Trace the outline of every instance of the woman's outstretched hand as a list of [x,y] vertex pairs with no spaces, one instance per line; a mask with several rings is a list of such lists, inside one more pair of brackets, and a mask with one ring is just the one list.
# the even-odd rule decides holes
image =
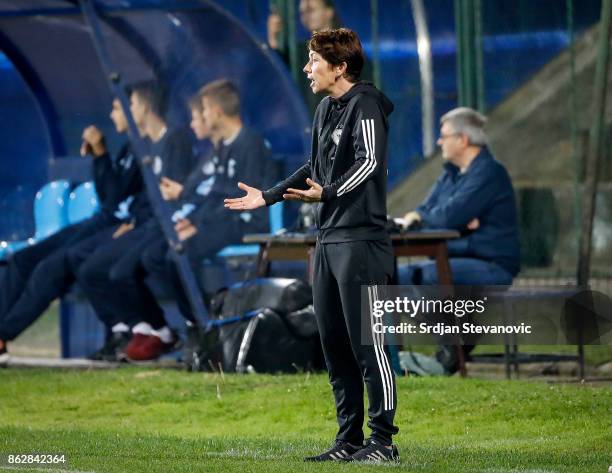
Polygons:
[[259,208],[265,206],[266,204],[261,190],[247,185],[239,181],[238,187],[246,192],[245,196],[238,198],[228,198],[223,200],[226,208],[234,210],[250,210]]

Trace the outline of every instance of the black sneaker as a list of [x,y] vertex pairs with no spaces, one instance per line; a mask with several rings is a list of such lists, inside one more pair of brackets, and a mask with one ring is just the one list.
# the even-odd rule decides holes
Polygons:
[[119,361],[118,355],[125,349],[131,338],[130,332],[115,332],[107,339],[103,347],[98,350],[87,357],[89,360],[98,361]]
[[347,461],[356,462],[369,462],[373,463],[392,462],[399,462],[400,458],[398,450],[395,445],[391,445],[390,448],[379,443],[376,440],[368,439],[362,448],[347,459]]
[[191,325],[187,327],[187,336],[183,351],[183,361],[186,367],[190,371],[207,371],[217,366],[221,362],[222,358],[219,348],[218,331],[214,330],[206,330],[205,328],[195,325]]
[[347,461],[351,456],[353,454],[359,450],[360,446],[355,446],[347,442],[340,440],[336,440],[330,449],[318,455],[304,458],[304,461],[309,462],[338,461]]
[[183,359],[187,367],[191,371],[200,371],[201,367],[200,352],[202,351],[203,331],[198,325],[187,325],[186,340],[183,349]]

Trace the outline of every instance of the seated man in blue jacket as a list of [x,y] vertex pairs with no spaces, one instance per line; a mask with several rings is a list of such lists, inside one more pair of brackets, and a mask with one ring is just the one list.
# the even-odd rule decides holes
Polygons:
[[[426,228],[451,229],[461,232],[460,238],[448,241],[449,259],[453,281],[456,285],[511,285],[520,268],[519,234],[514,190],[509,176],[504,166],[492,156],[486,145],[487,139],[484,128],[486,118],[475,110],[462,107],[450,111],[441,118],[441,132],[437,143],[441,148],[444,161],[444,170],[427,197],[417,208],[405,215],[403,224],[407,226],[419,225]],[[417,284],[430,285],[439,283],[435,261],[428,261],[424,263],[401,267],[398,272],[399,284]],[[453,371],[457,360],[451,360],[449,368]]]

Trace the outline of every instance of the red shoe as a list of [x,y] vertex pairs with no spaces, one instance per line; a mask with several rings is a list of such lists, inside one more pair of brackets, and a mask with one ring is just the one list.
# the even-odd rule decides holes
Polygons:
[[127,359],[136,360],[140,359],[139,355],[141,351],[141,346],[146,343],[146,340],[153,336],[140,333],[134,333],[130,341],[126,346],[123,352],[121,357]]
[[135,334],[125,350],[125,354],[128,360],[133,361],[148,361],[158,359],[160,356],[174,348],[176,344],[176,339],[169,343],[165,343],[157,336],[153,335]]
[[0,364],[2,364],[7,363],[9,359],[9,355],[7,349],[6,344],[7,343],[2,340],[0,340]]

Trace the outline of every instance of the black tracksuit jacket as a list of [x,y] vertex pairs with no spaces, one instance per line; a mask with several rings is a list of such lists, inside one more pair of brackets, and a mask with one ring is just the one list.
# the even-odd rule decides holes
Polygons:
[[134,204],[144,192],[142,180],[138,164],[129,143],[124,143],[114,161],[108,152],[97,158],[93,159],[92,170],[94,184],[100,203],[99,218],[105,219],[114,224],[117,219],[123,219],[128,217],[128,213],[134,218],[134,211],[138,209]]
[[[270,205],[283,200],[282,195],[288,187],[307,189],[306,181],[309,177],[323,187],[322,201],[316,204],[316,222],[320,232],[319,238],[322,243],[337,243],[351,241],[378,240],[389,238],[385,229],[386,215],[386,184],[387,176],[386,147],[388,128],[388,116],[393,110],[393,105],[385,95],[368,82],[358,82],[345,94],[337,99],[330,97],[323,98],[314,115],[310,161],[288,178],[262,194],[266,204]],[[352,191],[363,186],[358,193]]]

